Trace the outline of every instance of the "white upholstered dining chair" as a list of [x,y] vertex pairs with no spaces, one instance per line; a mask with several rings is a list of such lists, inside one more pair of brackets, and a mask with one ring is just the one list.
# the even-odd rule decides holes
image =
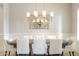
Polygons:
[[23,37],[19,37],[19,39],[17,39],[17,55],[22,55],[20,56],[29,55],[29,39],[27,37],[27,39]]
[[74,56],[74,51],[79,49],[77,49],[78,45],[78,41],[76,41],[76,37],[72,36],[64,40],[68,40],[71,44],[70,44],[66,46],[65,45],[65,49],[64,47],[63,50],[64,54],[68,52],[68,55],[73,56]]
[[36,39],[35,37],[34,42],[32,46],[34,56],[35,55],[45,55],[47,52],[47,48],[46,41],[44,36],[36,36]]
[[49,55],[62,55],[62,40],[56,39],[52,39],[54,40],[50,40],[50,46],[49,51]]

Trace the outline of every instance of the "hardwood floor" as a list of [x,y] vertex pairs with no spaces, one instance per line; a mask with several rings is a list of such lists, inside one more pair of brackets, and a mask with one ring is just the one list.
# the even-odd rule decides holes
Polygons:
[[4,51],[0,51],[0,56],[5,56],[5,55]]
[[[68,51],[64,51],[63,56],[70,56]],[[15,52],[13,50],[10,54],[10,56],[16,56]],[[4,51],[0,51],[0,56],[5,56]],[[75,56],[79,56],[79,52],[76,52],[75,50],[74,55]],[[71,56],[73,56],[72,53]]]

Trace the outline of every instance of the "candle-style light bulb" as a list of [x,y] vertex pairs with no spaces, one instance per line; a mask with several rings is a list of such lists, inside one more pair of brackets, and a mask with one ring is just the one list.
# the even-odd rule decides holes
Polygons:
[[38,17],[38,15],[37,11],[34,11],[34,16],[37,17]]
[[30,12],[27,12],[27,17],[30,17]]
[[44,9],[42,13],[44,14],[42,14],[44,18],[45,16],[46,18],[46,11]]
[[52,12],[50,12],[50,16],[53,17],[54,15],[54,13]]

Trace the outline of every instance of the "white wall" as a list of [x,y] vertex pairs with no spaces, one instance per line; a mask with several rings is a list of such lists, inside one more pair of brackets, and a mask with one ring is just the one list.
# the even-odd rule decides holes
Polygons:
[[18,33],[25,34],[23,33],[30,34],[34,34],[39,32],[39,30],[33,30],[29,29],[29,26],[28,21],[29,21],[26,17],[26,12],[28,11],[32,12],[30,13],[32,14],[36,6],[36,9],[39,13],[40,15],[45,6],[47,12],[48,14],[51,10],[52,11],[54,12],[54,16],[52,20],[50,28],[47,30],[41,30],[40,33],[42,33],[47,34],[45,33],[50,34],[58,34],[58,24],[59,16],[61,15],[62,18],[61,19],[63,23],[62,22],[63,27],[62,25],[63,31],[62,30],[63,34],[69,34],[73,33],[72,30],[72,16],[71,18],[72,14],[72,9],[71,11],[72,7],[71,4],[65,4],[67,3],[63,4],[65,3],[61,4],[26,4],[22,3],[24,4],[10,4],[10,32],[11,34]]

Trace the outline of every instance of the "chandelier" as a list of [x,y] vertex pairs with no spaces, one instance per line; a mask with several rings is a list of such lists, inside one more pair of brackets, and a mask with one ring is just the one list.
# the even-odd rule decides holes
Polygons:
[[[43,12],[42,10],[42,15],[38,15],[38,12],[36,11],[35,10],[33,15],[30,14],[30,12],[27,12],[27,17],[35,16],[34,17],[36,18],[32,21],[35,22],[47,22],[46,17],[47,17],[45,9]],[[50,17],[53,17],[54,15],[54,13],[52,12],[50,12]]]
[[44,24],[48,23],[48,19],[46,17],[38,16],[39,17],[35,17],[32,21],[32,23],[34,23],[35,25],[35,23],[40,27]]
[[39,26],[37,27],[42,27],[40,26],[44,25],[48,23],[48,19],[47,16],[53,17],[54,15],[54,13],[53,12],[49,12],[49,13],[48,15],[45,9],[40,13],[42,14],[38,14],[39,11],[35,10],[37,9],[35,8],[32,14],[29,12],[26,13],[26,15],[29,19],[29,17],[35,17],[32,19],[32,23],[34,23],[34,24]]

